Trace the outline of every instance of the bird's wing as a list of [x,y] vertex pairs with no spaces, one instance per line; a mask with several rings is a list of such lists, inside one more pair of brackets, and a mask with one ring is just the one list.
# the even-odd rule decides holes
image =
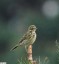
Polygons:
[[23,42],[26,38],[24,35],[22,39],[19,40],[21,41],[17,42],[19,43],[15,45],[11,50],[14,50],[19,47],[20,44],[20,46],[23,45],[24,42]]
[[20,46],[22,44],[25,39],[26,41],[27,35],[28,34],[24,34],[24,36],[20,39],[19,44],[20,42]]
[[27,32],[22,38],[21,40],[20,38],[20,43],[19,41],[20,45],[24,44],[24,41],[28,40],[29,38],[30,40],[31,34],[32,33]]
[[30,39],[30,35],[32,34],[27,32],[22,38],[23,39],[20,39],[19,43],[10,50],[13,50],[19,47],[20,44],[20,46],[26,43],[23,41],[27,41],[25,40]]
[[16,45],[10,50],[14,50],[20,46],[18,45],[23,45],[23,41],[26,40],[26,33],[22,38],[22,40],[21,38],[17,45]]

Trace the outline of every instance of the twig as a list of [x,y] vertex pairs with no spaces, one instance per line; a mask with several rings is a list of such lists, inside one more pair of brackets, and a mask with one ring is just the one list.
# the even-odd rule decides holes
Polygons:
[[32,52],[32,45],[29,45],[28,48],[28,53],[27,51],[28,55],[28,59],[32,64],[36,64],[36,61],[33,61]]

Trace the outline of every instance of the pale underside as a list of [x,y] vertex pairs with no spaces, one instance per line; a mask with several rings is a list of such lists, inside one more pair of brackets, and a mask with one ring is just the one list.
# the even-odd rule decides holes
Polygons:
[[23,44],[21,45],[25,46],[26,51],[27,50],[29,45],[31,45],[35,42],[36,38],[36,33],[33,33],[29,35],[28,36],[22,43],[19,44]]

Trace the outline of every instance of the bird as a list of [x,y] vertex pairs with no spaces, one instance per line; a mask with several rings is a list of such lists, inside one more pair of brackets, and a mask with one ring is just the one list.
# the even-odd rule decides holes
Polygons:
[[33,45],[33,44],[36,40],[37,35],[36,32],[37,29],[35,25],[30,25],[27,31],[24,35],[16,45],[17,46],[15,46],[10,50],[14,50],[20,46],[24,46],[27,52],[27,50],[29,45]]

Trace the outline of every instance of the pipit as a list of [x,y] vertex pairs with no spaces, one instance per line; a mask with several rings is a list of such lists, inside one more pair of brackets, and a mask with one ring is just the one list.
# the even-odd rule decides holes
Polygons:
[[17,46],[15,46],[10,50],[14,50],[20,46],[24,45],[26,50],[27,50],[28,46],[33,44],[35,42],[36,38],[36,29],[37,29],[35,25],[30,25],[27,32],[26,31],[26,35],[25,33],[24,35],[20,40],[18,44],[15,45]]

